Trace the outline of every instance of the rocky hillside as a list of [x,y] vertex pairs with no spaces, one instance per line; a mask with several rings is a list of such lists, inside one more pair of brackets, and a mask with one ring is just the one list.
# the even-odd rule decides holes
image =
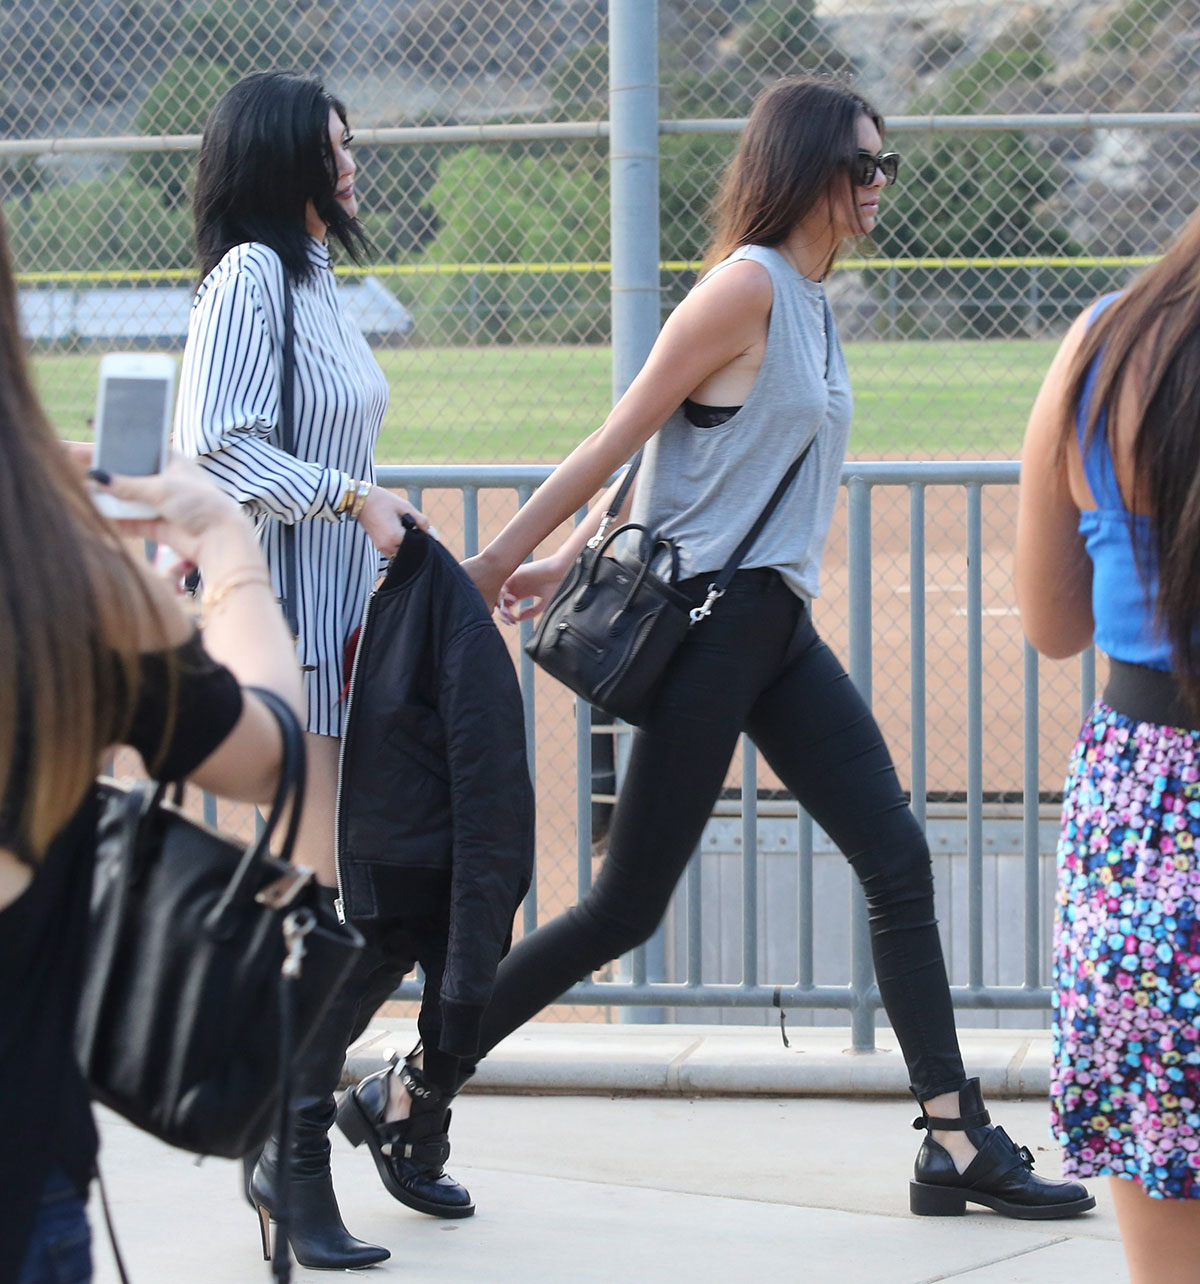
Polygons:
[[[352,104],[359,124],[389,124],[421,119],[588,118],[605,111],[606,0],[259,0],[28,0],[0,7],[0,47],[8,54],[0,98],[0,126],[7,136],[91,135],[142,129],[142,105],[180,65],[219,66],[227,76],[278,63],[317,68]],[[659,0],[663,113],[676,116],[741,115],[763,80],[797,68],[849,72],[887,114],[1199,110],[1200,106],[1200,0]],[[1046,211],[1081,244],[1123,253],[1155,248],[1193,206],[1200,176],[1195,132],[1039,132],[1036,145],[1062,170]],[[187,133],[197,128],[205,108],[195,93],[175,116],[159,111],[155,130]],[[122,162],[109,158],[61,158],[54,181],[71,181],[97,166]],[[10,195],[36,179],[29,164],[11,167],[3,180]]]

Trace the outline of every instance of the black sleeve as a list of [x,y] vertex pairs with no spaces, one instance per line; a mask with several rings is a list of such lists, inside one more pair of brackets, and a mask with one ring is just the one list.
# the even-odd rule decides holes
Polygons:
[[243,704],[242,688],[233,674],[206,654],[197,631],[188,641],[171,653],[147,653],[142,656],[140,689],[132,719],[121,740],[139,751],[150,774],[160,780],[177,780],[187,776],[221,744],[239,720]]
[[534,797],[527,764],[523,707],[514,667],[505,644],[473,585],[468,586],[479,621],[460,632],[443,653],[439,685],[439,710],[445,730],[453,826],[450,927],[440,1000],[442,1019],[441,1050],[453,1055],[471,1058],[478,1050],[479,1021],[493,990],[496,969],[511,940],[514,915],[531,882],[534,854]]

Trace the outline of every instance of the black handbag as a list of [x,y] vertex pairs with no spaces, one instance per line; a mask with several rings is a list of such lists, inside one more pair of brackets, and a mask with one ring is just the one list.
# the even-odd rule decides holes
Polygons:
[[[620,511],[641,462],[641,452],[632,462],[595,535],[588,542],[551,599],[525,649],[536,663],[596,708],[636,726],[644,720],[663,673],[690,629],[708,616],[795,477],[812,446],[815,436],[790,466],[754,524],[707,590],[705,601],[695,608],[677,588],[679,553],[673,541],[633,522],[605,535],[608,527]],[[640,534],[635,550],[609,555],[617,539],[634,531]]]
[[[169,785],[145,782],[128,787],[102,780],[88,954],[76,1031],[77,1053],[94,1098],[167,1143],[198,1153],[238,1158],[263,1142],[275,1124],[274,1108],[287,1101],[291,1058],[303,1048],[364,944],[355,928],[341,924],[316,894],[312,872],[290,864],[304,788],[304,748],[298,722],[286,703],[269,691],[255,690],[278,720],[284,738],[284,764],[277,793],[261,834],[248,846],[191,818],[166,797]],[[289,802],[294,803],[279,856],[271,855],[267,846]]]

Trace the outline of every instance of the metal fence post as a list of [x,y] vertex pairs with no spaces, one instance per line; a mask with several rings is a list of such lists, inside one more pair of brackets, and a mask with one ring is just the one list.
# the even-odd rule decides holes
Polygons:
[[[660,323],[658,65],[658,0],[609,0],[609,110],[612,366],[613,402],[623,394],[642,366],[656,338]],[[662,925],[634,959],[635,977],[657,981],[665,976],[665,951]],[[663,1008],[623,1008],[621,1019],[641,1023],[660,1023],[666,1018]]]
[[[871,488],[863,478],[852,475],[848,482],[848,539],[850,635],[849,673],[865,702],[871,704],[872,655],[871,554]],[[875,1052],[875,1014],[869,999],[874,977],[866,901],[861,886],[855,881],[851,893],[851,985],[854,1006],[851,1011],[852,1047],[855,1052]]]
[[659,225],[659,178],[657,0],[609,0],[610,68],[610,112],[612,383],[614,401],[621,396],[641,368],[658,332],[660,318]]

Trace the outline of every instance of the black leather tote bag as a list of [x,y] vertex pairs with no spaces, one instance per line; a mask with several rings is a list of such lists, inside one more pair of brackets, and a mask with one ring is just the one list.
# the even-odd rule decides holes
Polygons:
[[[239,1157],[263,1142],[271,1130],[291,1055],[301,1050],[362,949],[362,937],[319,901],[312,873],[289,863],[304,790],[304,752],[300,728],[289,707],[271,692],[256,690],[280,723],[285,748],[280,786],[262,832],[249,846],[185,815],[165,784],[102,782],[88,958],[76,1032],[77,1053],[94,1098],[169,1144],[201,1154]],[[279,857],[269,854],[268,844],[289,802],[294,803]],[[280,979],[286,956],[289,960],[287,1011]],[[281,1034],[293,1041],[293,1052],[281,1051]]]
[[[628,523],[583,549],[547,607],[526,650],[541,667],[594,706],[635,726],[642,721],[663,672],[691,625],[688,600],[674,586],[678,576],[678,554],[672,540],[655,537],[642,526]],[[636,532],[639,537],[632,552],[609,555],[615,541]]]
[[[812,446],[813,438],[792,462],[754,523],[708,588],[704,602],[689,610],[689,601],[677,588],[679,556],[673,541],[638,524],[626,524],[605,536],[608,525],[619,514],[642,457],[636,457],[605,513],[596,535],[586,544],[552,598],[524,649],[538,665],[599,710],[637,726],[645,719],[663,674],[691,628],[707,618],[796,476]],[[635,531],[641,534],[634,554],[609,555],[618,537]]]

